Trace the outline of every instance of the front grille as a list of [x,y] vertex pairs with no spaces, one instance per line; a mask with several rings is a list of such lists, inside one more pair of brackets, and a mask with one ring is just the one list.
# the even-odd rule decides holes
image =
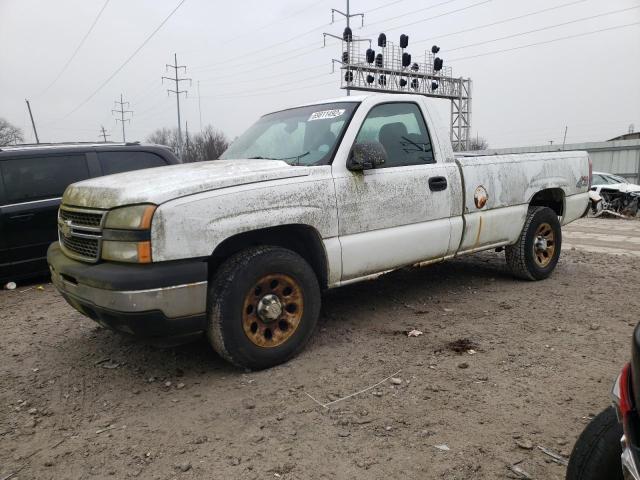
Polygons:
[[69,257],[93,263],[99,261],[102,242],[102,227],[106,212],[101,210],[76,208],[63,205],[59,209],[58,221],[59,241],[63,250]]
[[74,211],[62,209],[60,211],[60,217],[63,221],[70,220],[74,224],[80,226],[100,227],[104,213],[102,212],[94,213],[90,212]]
[[89,259],[97,259],[99,254],[99,238],[94,238],[68,237],[61,236],[60,239],[63,246],[68,250],[82,257]]

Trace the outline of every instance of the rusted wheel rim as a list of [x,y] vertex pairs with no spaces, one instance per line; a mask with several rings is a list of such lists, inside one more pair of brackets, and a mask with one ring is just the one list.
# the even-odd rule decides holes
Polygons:
[[247,291],[243,305],[242,318],[243,329],[249,340],[259,347],[270,348],[282,345],[294,334],[300,323],[303,313],[304,301],[301,286],[291,277],[284,274],[269,274],[259,279],[252,288]]
[[549,265],[554,256],[556,248],[555,233],[550,224],[546,223],[542,223],[538,227],[535,233],[533,247],[535,260],[538,265],[543,268]]

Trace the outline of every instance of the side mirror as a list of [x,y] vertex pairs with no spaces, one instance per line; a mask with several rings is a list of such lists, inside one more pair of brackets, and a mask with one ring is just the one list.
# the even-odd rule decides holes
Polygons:
[[383,145],[379,142],[362,142],[354,144],[348,157],[346,166],[349,171],[361,171],[369,169],[373,169],[385,163],[387,158],[387,154]]

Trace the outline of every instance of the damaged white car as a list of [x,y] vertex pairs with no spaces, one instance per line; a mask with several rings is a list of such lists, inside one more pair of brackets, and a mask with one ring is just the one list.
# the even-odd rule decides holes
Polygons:
[[591,189],[590,190],[590,208],[592,213],[595,217],[605,214],[620,217],[633,217],[638,215],[639,204],[640,200],[640,185],[630,183],[622,177],[613,174],[602,172],[593,172]]

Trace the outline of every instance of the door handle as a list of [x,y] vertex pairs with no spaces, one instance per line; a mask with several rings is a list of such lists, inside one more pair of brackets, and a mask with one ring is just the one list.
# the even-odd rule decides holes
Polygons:
[[431,191],[441,191],[446,189],[447,187],[447,180],[445,177],[439,176],[435,176],[437,177],[430,177],[428,183],[429,183],[429,187]]
[[24,222],[30,220],[35,215],[32,213],[25,213],[27,214],[22,214],[14,215],[9,217],[9,220],[19,221],[20,222]]

